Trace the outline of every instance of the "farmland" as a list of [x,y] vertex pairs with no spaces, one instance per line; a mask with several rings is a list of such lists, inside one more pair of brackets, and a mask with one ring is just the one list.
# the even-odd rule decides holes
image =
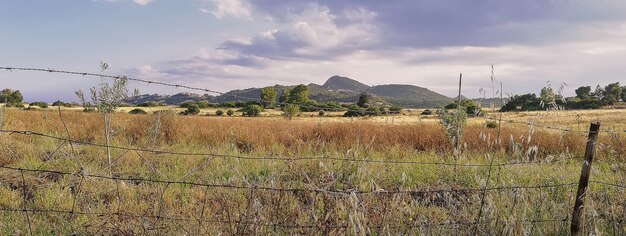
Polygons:
[[[213,116],[214,110],[204,109],[199,116],[179,116],[177,111],[165,111],[142,115],[128,115],[121,109],[113,116],[111,141],[112,165],[108,167],[101,117],[97,114],[52,108],[30,111],[7,108],[3,110],[2,130],[13,131],[0,134],[0,182],[1,234],[129,234],[374,234],[551,234],[562,235],[568,232],[590,121],[600,120],[602,127],[598,140],[590,187],[583,212],[582,231],[620,235],[626,232],[625,214],[626,136],[623,132],[626,111],[618,110],[505,113],[498,142],[498,129],[485,128],[486,117],[470,118],[463,134],[458,161],[442,127],[434,116],[421,116],[419,110],[403,111],[404,115],[356,118],[343,118],[336,114],[321,118],[307,113],[290,120],[279,117],[279,111],[269,111],[256,118]],[[160,106],[153,111],[169,109]]]

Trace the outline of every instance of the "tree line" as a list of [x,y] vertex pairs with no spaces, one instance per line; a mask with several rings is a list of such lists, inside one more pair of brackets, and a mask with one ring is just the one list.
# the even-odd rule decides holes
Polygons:
[[626,101],[626,86],[620,86],[619,82],[614,82],[603,87],[598,84],[593,92],[591,86],[581,86],[575,90],[576,96],[565,98],[559,93],[555,93],[551,87],[545,87],[541,89],[539,97],[533,93],[512,96],[506,104],[500,110],[504,112],[509,111],[533,111],[551,109],[598,109],[606,106],[610,106],[614,105],[620,101]]

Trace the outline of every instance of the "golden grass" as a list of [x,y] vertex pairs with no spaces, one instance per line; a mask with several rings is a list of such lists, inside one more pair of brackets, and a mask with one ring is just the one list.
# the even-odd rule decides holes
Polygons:
[[[481,192],[462,192],[350,195],[297,191],[275,192],[250,188],[238,189],[152,183],[141,181],[113,181],[75,175],[60,175],[25,172],[23,181],[19,172],[2,170],[0,174],[0,208],[74,209],[78,212],[101,212],[103,216],[44,213],[31,214],[30,218],[35,234],[328,234],[461,234],[473,232],[481,197]],[[531,130],[522,125],[505,124],[502,131],[502,146],[495,145],[496,130],[483,127],[484,119],[473,119],[465,131],[462,164],[488,164],[492,156],[497,164],[515,161],[546,161],[538,164],[498,167],[491,170],[487,167],[460,167],[432,165],[369,163],[331,160],[286,161],[244,160],[113,150],[115,177],[247,186],[355,191],[435,190],[459,188],[479,188],[487,183],[491,187],[546,185],[577,182],[586,139],[585,135],[537,129]],[[252,118],[201,116],[184,117],[172,114],[131,115],[119,113],[114,116],[113,145],[195,153],[219,153],[251,157],[304,157],[325,156],[349,159],[395,160],[429,162],[453,162],[451,152],[441,127],[431,118],[417,118],[413,116],[398,116],[396,121],[383,122],[381,118],[316,118],[300,117],[291,121],[275,117]],[[560,221],[570,215],[576,186],[537,189],[509,189],[487,192],[481,222],[477,229],[480,234],[566,234],[569,222]],[[81,145],[70,146],[61,142],[39,137],[1,134],[0,163],[4,166],[39,168],[77,173],[79,169],[78,159],[89,175],[108,175],[106,159],[103,149]],[[626,192],[617,188],[592,184],[586,208],[585,232],[596,231],[620,235],[626,227],[617,220],[625,214]],[[594,180],[617,183],[626,179],[625,151],[626,135],[601,134],[593,175]],[[66,132],[56,110],[24,111],[9,109],[4,112],[3,129],[28,130],[66,137]],[[62,115],[72,139],[103,144],[102,121],[96,113],[64,111]],[[27,233],[28,226],[23,212],[1,212],[0,234]],[[618,115],[607,112],[604,117],[619,125]],[[506,119],[522,119],[523,113]],[[284,227],[304,224],[313,227]],[[535,145],[537,154],[528,153]],[[174,219],[157,219],[158,215]],[[449,224],[454,222],[465,222],[470,224]],[[436,226],[418,227],[429,223]],[[397,122],[404,119],[415,122]]]

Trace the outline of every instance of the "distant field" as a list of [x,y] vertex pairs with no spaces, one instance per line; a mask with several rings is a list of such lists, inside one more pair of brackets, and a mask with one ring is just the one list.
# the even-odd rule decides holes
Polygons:
[[[281,111],[265,111],[260,118],[212,116],[217,109],[205,109],[197,116],[175,115],[184,109],[171,107],[141,108],[147,111],[175,110],[159,114],[137,115],[123,114],[134,108],[126,107],[114,116],[112,145],[113,175],[109,177],[102,120],[97,114],[80,112],[80,108],[62,109],[62,121],[55,107],[33,111],[3,109],[2,130],[30,130],[37,134],[0,133],[0,208],[9,209],[0,214],[0,235],[28,232],[29,224],[35,234],[326,234],[431,234],[560,235],[567,234],[586,141],[586,130],[593,119],[602,122],[602,130],[613,131],[624,127],[626,110],[610,110],[504,113],[500,143],[496,142],[499,129],[485,128],[486,117],[470,119],[464,131],[461,156],[457,163],[443,129],[434,116],[419,116],[420,110],[405,110],[404,115],[355,118],[343,118],[339,112],[320,118],[314,112],[289,120],[280,117]],[[584,210],[584,232],[621,235],[625,234],[626,194],[626,133],[601,132],[599,138],[591,185]],[[524,122],[549,126],[557,129],[528,126]]]

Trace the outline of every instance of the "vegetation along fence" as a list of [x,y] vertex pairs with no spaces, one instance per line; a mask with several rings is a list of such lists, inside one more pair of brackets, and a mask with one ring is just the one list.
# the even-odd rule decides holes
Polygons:
[[[279,155],[267,150],[265,155],[240,148],[238,152],[213,150],[204,152],[205,148],[148,145],[105,144],[89,137],[73,138],[59,108],[59,118],[64,126],[64,132],[43,132],[39,129],[12,129],[10,125],[1,126],[12,113],[0,113],[0,177],[0,184],[10,190],[0,192],[5,200],[0,203],[0,228],[11,229],[0,233],[20,233],[23,229],[30,234],[63,233],[114,234],[120,235],[185,233],[190,234],[222,233],[227,234],[416,234],[569,234],[573,235],[602,232],[614,235],[626,235],[626,186],[623,182],[623,149],[615,151],[615,161],[594,158],[594,153],[608,145],[598,135],[606,134],[622,142],[625,130],[600,130],[600,123],[591,123],[589,130],[576,130],[555,125],[548,125],[490,117],[477,118],[577,136],[585,136],[584,155],[563,155],[549,159],[529,158],[535,150],[528,148],[523,158],[505,158],[515,151],[512,143],[505,149],[499,132],[489,151],[465,161],[447,162],[447,152],[439,152],[435,158],[375,158],[351,149],[352,154],[301,152]],[[118,76],[34,68],[0,67],[5,70],[35,71],[128,80],[144,83],[221,94],[210,89]],[[108,175],[101,173],[122,162],[147,167],[147,172],[114,171]],[[33,152],[47,160],[63,154],[68,159],[50,164],[32,159]],[[112,149],[116,155],[108,164],[97,158],[104,149]],[[415,180],[409,181],[406,173],[428,173],[428,176],[412,176]],[[540,173],[547,175],[539,184],[532,175]],[[581,161],[580,176],[571,173]],[[234,166],[243,166],[255,170],[247,172]],[[602,178],[594,179],[591,168]],[[562,176],[546,172],[563,171]],[[595,162],[600,162],[598,169],[591,165]],[[202,171],[212,166],[212,171]],[[280,174],[270,174],[278,169]],[[381,175],[389,177],[377,179]]]

